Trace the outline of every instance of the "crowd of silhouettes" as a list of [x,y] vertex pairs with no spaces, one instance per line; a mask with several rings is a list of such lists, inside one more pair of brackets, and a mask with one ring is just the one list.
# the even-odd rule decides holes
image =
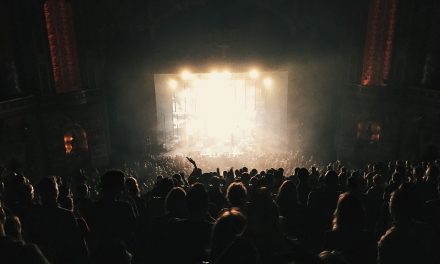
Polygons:
[[55,176],[46,177],[34,184],[18,169],[12,166],[3,172],[0,187],[0,263],[54,263],[127,264],[132,263],[239,264],[367,264],[371,263],[388,264],[440,263],[440,232],[439,161],[412,163],[403,161],[370,164],[361,170],[352,170],[339,164],[333,164],[323,169],[300,167],[290,170],[281,168],[260,170],[244,167],[222,171],[203,171],[193,159],[188,158],[187,162],[192,168],[191,173],[185,173],[183,168],[169,175],[156,175],[154,185],[147,190],[138,183],[141,179],[128,175],[120,170],[107,170],[97,181],[83,177],[83,181],[63,182],[63,178]]

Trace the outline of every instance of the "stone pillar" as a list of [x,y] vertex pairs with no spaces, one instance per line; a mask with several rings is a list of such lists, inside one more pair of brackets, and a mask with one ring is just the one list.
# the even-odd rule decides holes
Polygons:
[[389,78],[393,45],[395,27],[397,11],[397,0],[371,0],[365,44],[364,61],[361,84],[365,86],[385,86]]
[[47,30],[53,77],[56,93],[63,93],[81,90],[81,84],[78,58],[73,20],[72,9],[70,3],[65,0],[47,0],[44,4],[44,14],[46,21],[46,26]]

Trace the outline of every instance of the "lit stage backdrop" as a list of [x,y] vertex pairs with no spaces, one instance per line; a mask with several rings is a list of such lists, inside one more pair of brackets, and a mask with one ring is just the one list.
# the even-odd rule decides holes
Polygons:
[[275,152],[284,151],[287,146],[287,98],[288,72],[260,72],[254,69],[248,72],[231,72],[227,71],[206,73],[192,73],[186,70],[179,74],[158,74],[154,75],[157,109],[158,141],[164,149],[174,154],[185,154],[197,152],[203,155],[237,155],[245,152],[266,151]]

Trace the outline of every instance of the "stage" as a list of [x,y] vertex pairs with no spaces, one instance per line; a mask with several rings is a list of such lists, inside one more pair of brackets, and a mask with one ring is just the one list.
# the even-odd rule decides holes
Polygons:
[[155,74],[154,78],[155,84],[157,116],[157,139],[160,146],[169,153],[179,154],[192,153],[196,152],[202,155],[216,156],[268,151],[273,152],[284,151],[287,146],[287,98],[288,72],[262,71],[254,69],[244,72],[231,72],[226,69],[222,70],[214,70],[208,73],[193,73],[189,70],[184,70],[179,74]]

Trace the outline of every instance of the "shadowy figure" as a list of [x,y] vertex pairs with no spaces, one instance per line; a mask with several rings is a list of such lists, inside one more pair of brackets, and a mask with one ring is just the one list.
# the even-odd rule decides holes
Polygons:
[[31,235],[33,235],[29,233],[36,229],[32,227],[35,223],[33,218],[34,214],[38,207],[34,201],[34,189],[31,184],[27,183],[20,186],[17,190],[17,201],[11,208],[14,214],[18,216],[23,227],[23,236],[26,240],[30,239]]
[[46,177],[41,180],[38,186],[38,192],[40,196],[42,205],[37,209],[33,218],[34,222],[31,240],[38,245],[49,260],[54,263],[77,263],[85,260],[88,256],[87,248],[84,241],[81,236],[81,232],[77,224],[75,217],[71,211],[59,207],[57,200],[59,192],[58,185],[55,177]]
[[34,244],[26,244],[21,238],[21,226],[18,217],[14,217],[12,216],[7,218],[4,210],[2,202],[0,200],[0,263],[7,263],[13,264],[17,263],[36,264],[49,264],[49,262],[40,250],[38,246]]
[[310,193],[307,204],[308,218],[307,230],[308,234],[308,243],[311,248],[316,251],[320,250],[323,244],[323,238],[326,231],[330,229],[334,211],[335,211],[339,195],[338,186],[338,177],[335,171],[330,170],[326,172],[323,181],[324,185],[322,189]]
[[222,193],[220,184],[221,184],[219,177],[215,176],[210,179],[209,184],[208,190],[209,202],[210,202],[209,207],[209,211],[212,216],[217,216],[222,208],[225,206],[226,200],[224,194]]
[[392,193],[389,204],[389,208],[393,222],[392,227],[387,230],[378,243],[378,256],[377,263],[382,264],[401,263],[399,264],[422,263],[439,263],[438,242],[438,235],[430,228],[427,225],[414,221],[415,195],[415,189],[412,184],[406,183]]
[[365,230],[365,225],[366,221],[364,205],[360,197],[351,193],[344,193],[339,196],[337,207],[334,213],[333,223],[333,227],[332,231],[327,232],[324,239],[324,250],[335,251],[340,252],[349,263],[357,264],[358,263],[374,263],[376,254],[375,251],[376,247],[375,242]]
[[147,217],[147,212],[146,203],[144,199],[140,197],[140,191],[139,186],[137,180],[133,177],[129,177],[125,180],[125,184],[128,194],[128,201],[132,207],[134,212],[135,212],[136,217],[141,221],[146,221]]
[[72,211],[73,207],[73,203],[72,194],[70,190],[70,187],[66,185],[63,185],[59,186],[59,194],[57,200],[58,203],[60,207],[70,211]]
[[280,216],[280,220],[281,226],[286,235],[290,237],[294,237],[298,238],[303,236],[303,231],[304,211],[300,205],[297,201],[296,185],[292,181],[288,180],[283,182],[279,189],[276,199],[276,202],[278,206]]
[[119,198],[124,188],[124,175],[121,171],[115,170],[110,170],[103,175],[101,179],[102,195],[101,199],[93,204],[92,211],[89,224],[93,241],[93,247],[104,241],[121,241],[125,243],[130,250],[134,250],[135,238],[135,216],[132,208],[129,203],[120,201]]
[[222,254],[234,241],[243,232],[246,222],[244,215],[237,210],[232,209],[223,212],[221,216],[218,218],[213,228],[211,247],[210,259],[215,262]]
[[287,237],[281,233],[279,226],[279,217],[278,210],[271,197],[269,190],[265,188],[260,188],[255,194],[253,200],[250,201],[248,211],[248,223],[243,237],[257,250],[257,263],[319,263],[319,259],[315,255],[311,254],[306,250],[298,242]]
[[75,206],[74,205],[76,215],[85,219],[87,221],[85,222],[90,222],[90,216],[92,213],[92,209],[93,203],[90,197],[90,193],[89,188],[86,184],[79,184],[76,188],[77,190],[76,195],[74,200]]
[[188,219],[178,219],[170,223],[167,228],[167,245],[174,250],[174,254],[169,254],[163,258],[164,263],[174,263],[178,262],[183,263],[198,263],[208,259],[208,250],[210,242],[212,223],[213,225],[214,220],[208,213],[208,195],[203,184],[197,183],[191,186],[186,195],[186,200],[188,211]]
[[245,205],[246,204],[247,192],[246,187],[240,182],[237,182],[230,184],[227,190],[226,197],[229,203],[230,207],[242,209]]
[[307,203],[308,197],[311,190],[310,186],[309,185],[309,173],[307,169],[305,168],[301,168],[298,172],[298,176],[299,182],[297,186],[297,190],[298,200],[299,203],[305,206]]

